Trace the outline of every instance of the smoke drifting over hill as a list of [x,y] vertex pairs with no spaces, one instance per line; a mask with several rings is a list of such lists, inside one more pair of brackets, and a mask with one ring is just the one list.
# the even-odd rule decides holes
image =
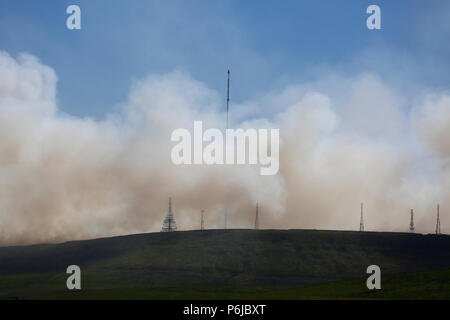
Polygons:
[[441,231],[449,233],[450,224],[447,215],[450,205],[450,97],[447,93],[424,91],[412,97],[404,96],[386,84],[376,74],[363,74],[353,77],[325,76],[323,81],[307,84],[294,84],[283,89],[265,94],[264,98],[232,103],[232,127],[280,128],[280,173],[275,176],[259,176],[259,166],[176,166],[171,162],[170,151],[174,144],[170,140],[171,131],[180,127],[192,129],[193,120],[201,120],[209,127],[224,128],[225,122],[223,95],[184,73],[176,71],[165,75],[152,75],[133,83],[128,99],[120,105],[120,111],[110,114],[100,121],[87,118],[76,118],[59,111],[56,96],[57,78],[54,71],[29,55],[21,55],[16,59],[3,52],[0,56],[0,245],[78,239],[138,232],[159,231],[166,211],[168,197],[173,196],[175,217],[181,229],[199,228],[200,210],[206,209],[206,228],[221,228],[223,224],[223,208],[227,203],[229,227],[251,228],[256,200],[260,203],[260,225],[264,228],[298,228],[357,229],[359,225],[359,204],[364,201],[366,230],[406,231],[409,223],[409,209],[415,208],[416,230],[425,233],[434,231],[437,202],[441,204]]

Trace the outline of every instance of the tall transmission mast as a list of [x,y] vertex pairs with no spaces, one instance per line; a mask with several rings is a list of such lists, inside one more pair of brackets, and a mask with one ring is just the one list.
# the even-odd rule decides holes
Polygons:
[[440,228],[440,223],[439,208],[439,204],[437,204],[437,214],[436,229],[436,234],[440,234],[441,233]]
[[255,220],[254,229],[257,230],[259,229],[259,222],[258,207],[258,201],[256,204],[256,211]]
[[205,230],[204,229],[204,211],[202,208],[201,213],[201,231]]
[[176,231],[177,229],[177,227],[172,210],[172,205],[171,198],[169,198],[168,212],[164,220],[162,230],[160,231],[165,232],[169,232]]
[[[226,119],[226,129],[228,129],[229,125],[229,105],[230,97],[229,99],[230,93],[230,71],[228,68],[227,73],[227,91],[226,110],[227,114]],[[224,229],[227,229],[227,208],[225,204],[224,219]],[[226,136],[226,132],[225,130],[225,134]]]
[[225,207],[224,216],[224,229],[227,229],[227,210]]
[[415,229],[414,226],[413,210],[414,209],[411,209],[411,213],[410,224],[410,232],[414,232]]
[[363,203],[361,203],[361,207],[360,222],[360,232],[363,232],[364,230],[363,212]]

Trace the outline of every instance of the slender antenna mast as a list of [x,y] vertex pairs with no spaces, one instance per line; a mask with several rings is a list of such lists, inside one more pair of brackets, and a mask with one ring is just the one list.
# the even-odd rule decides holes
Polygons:
[[227,229],[227,208],[225,208],[224,217],[224,229]]
[[256,202],[256,209],[255,222],[254,229],[257,230],[259,229],[259,223],[258,208],[258,202]]
[[410,224],[410,232],[414,232],[415,229],[414,226],[413,210],[414,209],[411,209],[411,213]]
[[228,73],[227,86],[227,111],[227,116],[226,129],[230,128],[229,127],[229,104],[230,84],[230,71],[228,68],[227,75]]
[[439,204],[437,204],[437,215],[436,230],[436,234],[440,234],[441,233],[440,228],[440,223],[439,208]]
[[[228,129],[229,125],[229,107],[230,83],[230,71],[228,68],[227,73],[228,76],[227,81],[227,91],[226,110],[227,114],[226,123],[226,129]],[[224,229],[227,229],[227,209],[225,205],[224,220]],[[226,135],[226,132],[225,133]]]
[[205,230],[204,229],[204,211],[202,208],[201,213],[201,231]]
[[363,203],[361,203],[361,209],[360,224],[360,232],[363,232],[364,230],[363,214]]

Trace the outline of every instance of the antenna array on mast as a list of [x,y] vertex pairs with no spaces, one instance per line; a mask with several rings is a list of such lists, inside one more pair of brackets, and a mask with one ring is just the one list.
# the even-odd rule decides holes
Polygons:
[[255,222],[254,229],[257,230],[259,229],[259,223],[258,208],[258,201],[256,204],[256,209]]
[[202,208],[201,213],[201,231],[205,230],[204,229],[204,211]]
[[363,232],[364,230],[363,212],[363,203],[361,203],[361,208],[360,223],[360,232]]
[[225,207],[224,216],[224,229],[227,229],[227,210]]
[[436,234],[440,234],[441,233],[440,228],[440,223],[439,208],[439,204],[437,204],[437,216],[436,227],[436,231],[435,229]]
[[414,225],[413,210],[414,209],[411,209],[411,213],[410,224],[410,232],[414,232],[415,228]]

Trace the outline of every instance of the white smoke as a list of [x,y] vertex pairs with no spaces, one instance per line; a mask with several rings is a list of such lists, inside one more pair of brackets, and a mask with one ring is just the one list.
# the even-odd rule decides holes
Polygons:
[[260,223],[263,228],[311,228],[356,229],[359,225],[359,202],[364,201],[366,208],[365,217],[367,230],[408,230],[409,208],[415,208],[417,231],[433,232],[435,220],[435,205],[439,200],[442,210],[442,231],[448,230],[449,223],[445,216],[445,208],[450,208],[450,96],[439,91],[416,99],[412,109],[408,105],[412,97],[404,97],[373,74],[325,79],[321,82],[308,84],[293,84],[280,92],[274,91],[266,94],[263,100],[253,99],[232,105],[232,122],[235,127],[272,127],[280,129],[280,173],[276,176],[259,176],[259,166],[175,166],[171,161],[170,132],[179,127],[191,129],[194,120],[202,120],[206,126],[224,128],[223,96],[185,73],[176,71],[165,75],[151,75],[134,83],[120,112],[107,115],[103,121],[72,117],[58,111],[56,96],[57,78],[53,70],[30,55],[21,55],[16,59],[1,51],[0,56],[0,202],[0,244],[12,244],[57,241],[160,230],[169,195],[173,197],[175,216],[181,229],[198,229],[200,209],[205,209],[207,228],[222,227],[224,204],[228,207],[230,227],[251,227],[256,200],[260,205]]

